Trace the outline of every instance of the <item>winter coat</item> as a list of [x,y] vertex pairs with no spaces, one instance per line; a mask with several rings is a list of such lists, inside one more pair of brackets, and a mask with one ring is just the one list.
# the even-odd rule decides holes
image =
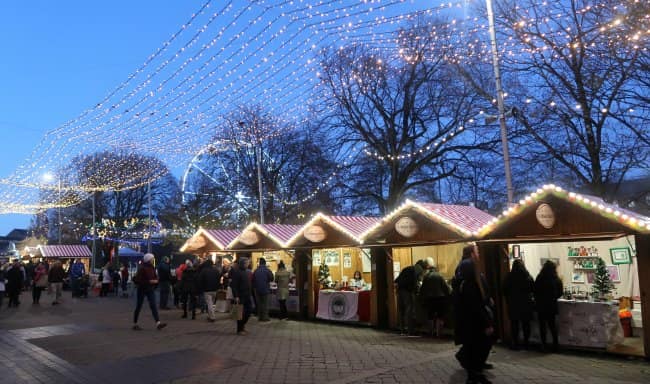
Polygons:
[[535,293],[534,293],[537,311],[541,314],[552,315],[556,315],[558,312],[558,308],[557,299],[561,297],[563,293],[563,285],[559,277],[552,275],[543,275],[540,273],[535,280],[534,289]]
[[13,267],[6,272],[7,285],[7,292],[18,292],[22,289],[24,278],[23,273],[20,268]]
[[132,280],[136,284],[138,288],[146,291],[154,289],[156,284],[150,282],[157,279],[156,271],[154,267],[151,263],[144,263],[139,266],[137,271],[135,275]]
[[181,287],[181,291],[183,294],[198,295],[198,276],[195,269],[192,267],[188,267],[182,272]]
[[171,267],[169,263],[162,262],[157,268],[159,280],[161,282],[170,282],[172,279],[171,271]]
[[503,288],[506,301],[508,305],[509,316],[511,320],[531,320],[534,309],[534,302],[533,297],[535,284],[532,278],[529,274],[525,273],[510,272],[505,278]]
[[423,299],[437,298],[446,297],[450,295],[450,289],[442,276],[435,269],[431,269],[427,272],[425,272],[421,287],[419,292],[419,296]]
[[64,272],[62,265],[58,265],[54,264],[50,269],[48,275],[48,282],[51,283],[59,283],[63,282],[65,275],[65,270]]
[[408,266],[402,270],[398,276],[395,281],[399,290],[403,290],[414,293],[417,291],[418,285],[418,275],[416,270],[414,266]]
[[289,289],[290,273],[285,269],[281,269],[276,272],[275,277],[275,281],[277,285],[278,293],[278,300],[287,300],[289,295]]
[[221,284],[220,283],[221,276],[219,271],[215,267],[211,265],[205,265],[202,269],[198,277],[198,283],[199,291],[204,292],[214,292],[220,289]]
[[74,279],[78,279],[82,277],[85,273],[85,267],[83,263],[78,261],[78,262],[74,263],[71,268],[70,271],[70,277]]
[[[455,322],[455,340],[456,344],[463,344],[484,338],[486,329],[494,326],[494,309],[490,299],[487,295],[487,284],[484,278],[475,271],[475,263],[470,259],[466,259],[461,261],[454,277],[453,288],[454,286],[453,297]],[[483,292],[481,292],[481,288],[478,284],[482,284]]]
[[257,294],[262,295],[268,295],[270,292],[270,288],[269,284],[274,280],[273,273],[264,265],[260,265],[253,274],[253,282],[254,288]]
[[230,269],[230,285],[234,298],[238,298],[243,303],[249,301],[252,293],[252,288],[250,276],[249,277],[250,272],[247,270],[243,270],[236,267]]

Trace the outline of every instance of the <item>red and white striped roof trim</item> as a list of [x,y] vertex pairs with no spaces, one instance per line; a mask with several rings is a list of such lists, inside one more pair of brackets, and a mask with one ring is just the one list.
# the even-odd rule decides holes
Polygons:
[[380,222],[381,218],[375,217],[339,216],[328,216],[321,213],[318,213],[303,226],[300,229],[292,238],[287,241],[286,246],[288,247],[294,245],[298,238],[303,235],[304,231],[308,228],[321,220],[354,240],[361,244],[363,243],[362,234],[375,225]]
[[202,229],[203,233],[210,239],[222,250],[226,249],[230,243],[234,241],[241,233],[241,230],[221,229]]
[[[282,248],[286,247],[287,241],[293,237],[303,226],[298,225],[276,224],[266,224],[250,223],[239,235],[245,232],[254,230],[269,238],[272,241]],[[239,240],[239,236],[238,236],[228,244],[228,248],[231,249],[236,246]]]
[[85,245],[39,245],[38,248],[40,250],[42,257],[49,258],[90,258],[92,255],[89,247]]
[[394,218],[402,214],[408,210],[413,209],[435,222],[448,227],[462,236],[469,238],[473,235],[475,236],[478,230],[495,219],[493,216],[472,206],[457,205],[430,203],[423,203],[410,200],[406,200],[405,203],[386,216],[376,225],[371,228],[362,235],[363,240],[368,238],[380,228],[388,223]]

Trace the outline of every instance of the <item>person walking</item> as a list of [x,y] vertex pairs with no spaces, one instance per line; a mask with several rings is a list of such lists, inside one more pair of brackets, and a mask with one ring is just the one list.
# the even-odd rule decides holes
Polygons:
[[34,270],[33,284],[32,293],[33,300],[33,304],[39,304],[41,295],[43,290],[47,287],[48,283],[48,273],[43,263],[39,262]]
[[102,279],[101,281],[102,285],[101,283],[100,297],[106,297],[108,294],[112,280],[112,276],[110,268],[110,262],[103,267],[103,268],[101,272]]
[[155,269],[152,263],[154,256],[151,252],[144,255],[142,263],[139,267],[133,280],[137,288],[137,298],[136,307],[134,313],[133,324],[132,329],[138,331],[143,329],[138,324],[138,319],[145,298],[145,296],[149,304],[157,329],[160,330],[164,328],[167,324],[160,321],[155,299],[155,294],[154,290],[155,286],[158,282]]
[[57,260],[52,265],[49,270],[48,275],[48,281],[51,290],[55,296],[52,305],[56,305],[61,304],[63,281],[65,277],[65,272],[63,266],[61,262]]
[[462,259],[458,266],[452,283],[453,288],[455,319],[456,319],[455,338],[456,344],[462,345],[456,356],[461,365],[467,372],[467,384],[482,383],[492,383],[483,375],[483,370],[492,367],[486,361],[492,346],[494,330],[494,303],[489,297],[485,278],[478,272],[479,251],[477,246],[473,245],[464,246]]
[[211,259],[208,258],[203,264],[203,266],[199,274],[198,281],[199,289],[203,294],[205,303],[207,307],[208,319],[209,322],[215,322],[215,304],[217,292],[220,288],[220,284],[221,276]]
[[250,272],[248,268],[250,262],[247,257],[240,257],[237,261],[236,265],[231,266],[230,273],[230,286],[232,291],[234,304],[243,304],[243,315],[241,320],[237,320],[237,335],[243,336],[248,334],[245,327],[252,311],[251,293],[252,292]]
[[168,310],[169,308],[168,304],[170,291],[171,291],[171,284],[172,280],[170,260],[169,257],[164,256],[157,268],[158,272],[160,293],[159,301],[159,308],[162,310]]
[[0,308],[2,308],[3,301],[6,294],[6,290],[5,281],[7,264],[5,264],[0,267]]
[[431,333],[437,337],[441,337],[442,328],[444,324],[444,320],[447,310],[450,293],[450,289],[445,280],[435,267],[433,259],[430,257],[425,260],[426,268],[424,274],[422,285],[419,291],[419,298],[421,305],[426,311],[428,321],[431,322]]
[[281,260],[278,266],[278,270],[275,275],[275,281],[277,285],[277,295],[279,303],[280,311],[280,319],[284,320],[288,319],[287,301],[289,296],[289,284],[291,276],[290,272],[287,270],[285,264]]
[[543,266],[535,281],[534,288],[534,294],[537,308],[542,352],[546,350],[546,327],[550,330],[553,340],[553,351],[558,351],[558,334],[556,324],[556,316],[558,313],[558,307],[557,300],[563,295],[563,286],[562,282],[558,276],[556,265],[551,260],[547,260]]
[[[79,286],[82,278],[86,273],[84,264],[82,263],[80,259],[75,259],[73,263],[70,268],[70,282],[72,293],[72,297],[79,297],[80,293]],[[110,278],[108,282],[110,283]]]
[[415,266],[408,266],[403,269],[395,280],[395,284],[397,291],[399,322],[400,331],[401,335],[416,336],[415,331],[415,301],[418,285],[419,276]]
[[519,336],[520,325],[523,332],[523,345],[524,349],[528,349],[529,340],[531,331],[530,322],[532,318],[534,307],[533,294],[534,296],[534,281],[532,277],[525,267],[524,263],[519,259],[514,261],[510,272],[505,278],[503,286],[505,298],[508,306],[508,313],[510,318],[511,330],[511,349],[516,350],[520,349]]
[[121,283],[122,297],[128,297],[128,293],[127,290],[128,286],[129,272],[128,267],[126,263],[124,263],[121,268],[120,271],[120,279]]
[[191,312],[191,318],[193,321],[196,317],[196,310],[197,302],[196,297],[198,289],[197,284],[197,277],[195,269],[192,262],[189,259],[186,263],[186,267],[182,273],[181,284],[181,297],[183,313],[182,318],[187,318],[188,312],[188,305]]
[[16,260],[8,270],[6,275],[7,283],[7,291],[9,296],[9,300],[8,307],[18,307],[20,303],[19,300],[19,296],[23,288],[24,280],[24,274],[21,268],[20,262]]
[[255,295],[258,320],[262,322],[266,322],[270,321],[269,314],[269,306],[270,284],[274,280],[273,273],[266,267],[266,261],[264,258],[260,258],[258,267],[253,274],[253,284]]

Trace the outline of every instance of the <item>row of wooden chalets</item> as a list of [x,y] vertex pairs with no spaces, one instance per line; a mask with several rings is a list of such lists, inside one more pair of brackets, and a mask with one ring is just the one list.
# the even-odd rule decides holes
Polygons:
[[[200,229],[186,242],[180,251],[221,261],[244,256],[250,258],[254,267],[263,256],[274,273],[281,260],[293,274],[287,309],[297,318],[363,323],[378,327],[396,329],[398,325],[397,296],[393,281],[405,267],[432,258],[439,273],[448,281],[452,278],[463,247],[474,241],[480,250],[480,265],[488,281],[497,309],[498,333],[503,341],[510,341],[509,313],[503,293],[503,282],[514,260],[521,260],[532,276],[536,276],[547,259],[555,262],[564,287],[564,295],[559,301],[558,325],[560,347],[585,348],[650,357],[650,332],[644,332],[643,324],[650,324],[650,218],[608,204],[597,198],[570,192],[553,185],[545,185],[496,218],[472,206],[449,205],[408,201],[383,218],[316,215],[303,225],[261,224],[252,223],[243,230]],[[614,290],[606,296],[592,294],[599,258],[605,262]],[[446,316],[447,332],[453,327],[451,316]],[[540,337],[534,324],[532,340]]]

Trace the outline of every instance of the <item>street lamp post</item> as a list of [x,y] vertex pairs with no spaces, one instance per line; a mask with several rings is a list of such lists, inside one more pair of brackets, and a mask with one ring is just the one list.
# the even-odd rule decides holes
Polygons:
[[497,96],[498,118],[500,126],[500,132],[503,151],[507,192],[508,206],[512,206],[514,197],[514,193],[512,183],[510,161],[505,113],[504,102],[504,95],[501,80],[495,28],[494,16],[492,4],[492,0],[486,0],[487,12],[489,27],[489,32],[491,43],[492,58],[495,80]]
[[59,176],[58,181],[58,244],[61,244],[62,225],[61,210],[61,179]]

